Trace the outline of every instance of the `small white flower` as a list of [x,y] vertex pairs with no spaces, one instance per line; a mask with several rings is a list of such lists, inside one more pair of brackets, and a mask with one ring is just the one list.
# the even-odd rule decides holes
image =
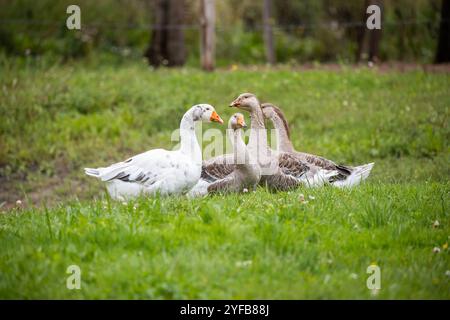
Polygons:
[[245,187],[243,190],[243,193],[247,193],[248,191],[247,187],[246,189]]
[[316,198],[314,196],[310,195],[308,196],[310,200],[314,200]]
[[378,295],[380,291],[379,289],[372,289],[371,291],[371,295],[374,296]]
[[240,261],[236,262],[236,266],[239,267],[247,267],[251,265],[252,263],[252,261],[251,260],[248,260],[244,261]]
[[16,201],[16,205],[19,206],[23,205],[22,204],[22,202],[20,199]]
[[438,247],[434,247],[433,249],[433,253],[437,253],[436,254],[440,253],[441,249]]
[[435,220],[433,224],[434,229],[435,228],[437,228],[441,225],[440,224],[438,220]]
[[304,194],[299,194],[298,200],[301,202],[304,202],[305,201],[305,197]]

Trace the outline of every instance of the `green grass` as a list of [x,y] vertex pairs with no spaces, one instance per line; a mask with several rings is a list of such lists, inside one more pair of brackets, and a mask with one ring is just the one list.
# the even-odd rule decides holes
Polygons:
[[[450,278],[446,273],[450,268],[448,245],[450,233],[449,206],[449,136],[450,76],[446,74],[380,72],[363,69],[292,71],[287,68],[227,71],[205,73],[192,69],[149,71],[142,65],[132,64],[119,67],[72,64],[48,68],[5,63],[0,74],[0,206],[0,298],[331,298],[428,298],[450,299]],[[183,198],[139,199],[125,204],[109,201],[99,183],[83,175],[82,167],[104,165],[154,147],[173,147],[169,134],[178,126],[181,115],[190,105],[201,102],[212,103],[225,120],[234,111],[225,106],[243,91],[249,91],[282,107],[289,119],[296,148],[326,156],[339,162],[354,164],[376,161],[372,175],[364,186],[350,190],[328,188],[271,194],[262,188],[251,194],[220,196],[190,200]],[[366,269],[372,262],[381,267],[381,290],[374,296],[366,286]],[[66,268],[73,263],[81,267],[82,290],[66,289]],[[24,208],[13,208],[17,199],[24,201]],[[304,194],[308,203],[299,202],[299,193]],[[219,128],[214,123],[203,128]],[[437,219],[440,227],[432,227]]]

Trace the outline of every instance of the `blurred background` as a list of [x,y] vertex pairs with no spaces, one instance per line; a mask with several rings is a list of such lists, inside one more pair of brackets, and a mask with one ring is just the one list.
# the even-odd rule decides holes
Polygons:
[[[153,66],[175,66],[186,65],[208,69],[236,64],[261,64],[270,63],[297,64],[330,62],[343,63],[393,61],[428,63],[449,61],[449,1],[433,0],[256,0],[235,0],[221,1],[199,0],[80,0],[75,3],[81,7],[81,30],[68,30],[66,26],[66,8],[75,1],[57,0],[0,0],[0,55],[4,62],[7,57],[31,57],[45,63],[63,62],[74,59],[108,60],[112,63],[121,63],[144,58]],[[371,4],[378,4],[382,9],[382,31],[371,31],[366,28],[366,7]],[[202,63],[202,30],[212,30],[214,43],[212,65]]]

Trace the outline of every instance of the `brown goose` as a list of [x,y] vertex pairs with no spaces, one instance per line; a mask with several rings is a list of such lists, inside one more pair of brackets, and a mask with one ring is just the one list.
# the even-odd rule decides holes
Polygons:
[[213,176],[205,174],[203,176],[189,193],[188,196],[200,196],[209,193],[217,193],[244,192],[250,190],[255,190],[261,176],[259,166],[254,163],[242,137],[242,128],[247,127],[245,123],[244,116],[240,113],[236,113],[230,118],[227,132],[233,147],[233,154],[226,156],[231,156],[234,170],[231,173],[222,178],[217,178],[217,174]]
[[285,116],[279,108],[272,104],[268,103],[265,103],[261,105],[265,118],[270,119],[272,122],[274,127],[277,131],[277,144],[279,152],[289,153],[295,158],[328,170],[336,170],[339,174],[333,177],[331,183],[333,186],[342,187],[348,187],[357,185],[368,177],[373,167],[374,163],[371,163],[355,167],[337,164],[334,162],[323,157],[307,153],[296,151],[290,139],[290,130]]
[[[264,115],[259,101],[255,95],[250,93],[242,94],[230,104],[230,107],[235,107],[250,112],[251,122],[251,128],[248,146],[249,153],[254,157],[261,168],[261,176],[260,184],[266,185],[271,189],[282,190],[286,190],[294,188],[300,185],[313,186],[320,186],[331,181],[332,177],[339,173],[335,170],[329,170],[298,159],[290,153],[286,152],[275,152],[268,147],[267,138],[267,133],[264,122]],[[222,167],[221,171],[229,170]]]

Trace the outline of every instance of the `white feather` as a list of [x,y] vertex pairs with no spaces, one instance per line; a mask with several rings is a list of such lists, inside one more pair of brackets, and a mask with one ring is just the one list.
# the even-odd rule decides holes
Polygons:
[[324,185],[329,183],[330,178],[338,174],[338,171],[334,170],[326,170],[320,169],[313,173],[309,172],[304,175],[298,179],[306,186],[309,187],[320,187]]
[[187,195],[189,198],[200,197],[204,196],[208,194],[208,187],[211,183],[205,180],[201,179],[195,184],[195,185],[187,194]]
[[338,187],[352,187],[358,185],[368,177],[374,165],[374,163],[371,163],[363,165],[356,167],[355,167],[350,176],[349,176],[344,180],[336,181],[332,183],[333,186]]

